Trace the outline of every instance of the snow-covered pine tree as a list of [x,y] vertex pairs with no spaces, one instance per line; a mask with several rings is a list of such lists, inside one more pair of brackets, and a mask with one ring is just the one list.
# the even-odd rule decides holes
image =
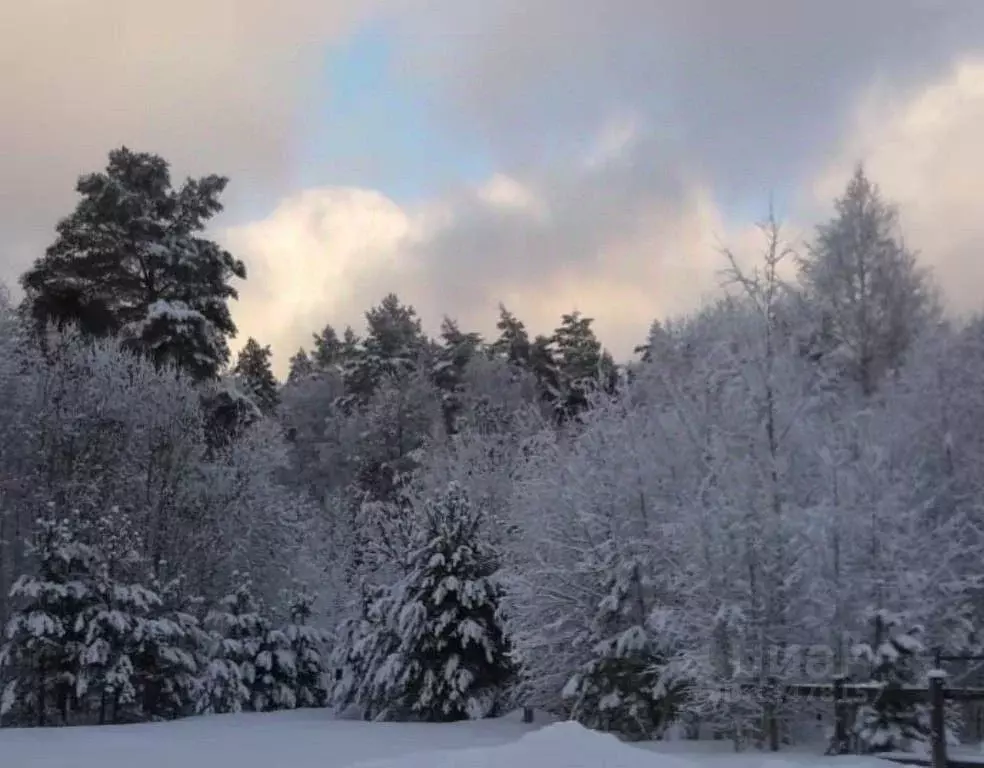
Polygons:
[[209,220],[223,209],[219,199],[228,180],[215,174],[187,181],[178,189],[173,189],[168,161],[154,154],[134,152],[124,147],[111,151],[105,171],[81,176],[75,189],[82,196],[72,214],[58,224],[58,238],[21,278],[26,295],[25,306],[39,323],[74,324],[87,336],[118,333],[160,365],[170,361],[197,379],[213,378],[230,357],[226,338],[236,333],[227,302],[238,295],[231,279],[246,277],[245,265],[202,234]]
[[411,717],[429,721],[450,721],[488,717],[496,711],[503,689],[514,673],[507,639],[501,625],[499,605],[501,591],[495,576],[498,558],[481,536],[481,515],[458,484],[450,483],[444,493],[427,503],[417,538],[417,547],[410,556],[408,573],[395,587],[389,622],[400,639],[399,647],[376,672],[376,682],[387,693],[389,717]]
[[284,632],[294,657],[296,669],[295,686],[295,699],[297,707],[326,707],[328,696],[325,677],[324,651],[326,644],[325,633],[310,624],[315,596],[303,590],[291,595],[288,604],[290,623],[285,627]]
[[209,638],[201,627],[194,610],[194,601],[182,595],[182,580],[178,578],[163,583],[155,579],[149,585],[160,597],[160,602],[152,606],[146,619],[142,624],[133,658],[137,695],[144,717],[150,720],[169,720],[192,714],[199,696],[202,682],[198,675],[207,662],[203,663],[202,656],[206,652]]
[[19,575],[11,589],[10,596],[17,608],[6,625],[3,644],[0,648],[0,678],[4,683],[0,701],[0,716],[11,716],[15,722],[45,726],[52,711],[59,712],[63,723],[67,723],[76,698],[75,693],[79,678],[79,661],[84,639],[80,631],[79,621],[93,600],[91,584],[88,579],[97,556],[93,549],[78,540],[71,522],[66,520],[41,519],[37,521],[31,549],[36,563],[36,573]]
[[202,694],[198,709],[202,713],[233,713],[242,711],[250,706],[256,675],[255,662],[268,625],[258,611],[249,580],[244,580],[232,594],[225,596],[206,616],[205,629],[210,633],[211,651],[208,665],[205,672]]
[[927,741],[930,730],[929,713],[926,704],[903,700],[894,694],[907,685],[915,685],[918,681],[918,656],[925,651],[919,626],[903,631],[901,617],[884,610],[877,610],[872,617],[874,639],[871,644],[859,644],[855,649],[855,656],[870,665],[872,679],[881,689],[875,701],[859,710],[856,722],[856,731],[863,748],[868,752],[909,751],[916,745]]
[[630,558],[620,561],[614,559],[609,565],[608,594],[601,600],[590,638],[592,657],[567,683],[562,694],[571,703],[571,717],[589,728],[606,732],[616,732],[631,740],[650,740],[659,737],[674,717],[686,687],[682,664],[673,656],[673,612],[657,612],[650,616],[645,615],[646,594],[651,592],[653,586],[647,576],[648,567]]

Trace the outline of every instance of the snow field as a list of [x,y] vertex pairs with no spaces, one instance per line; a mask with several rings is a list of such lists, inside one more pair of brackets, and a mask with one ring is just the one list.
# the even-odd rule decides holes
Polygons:
[[517,713],[500,719],[450,724],[372,723],[332,719],[326,710],[299,710],[290,712],[209,716],[168,723],[115,726],[38,729],[5,729],[0,732],[0,767],[5,768],[705,768],[810,768],[823,765],[832,768],[886,768],[886,762],[869,758],[826,758],[803,752],[773,755],[750,751],[738,754],[727,752],[727,742],[675,742],[637,746],[622,743],[612,735],[594,732],[570,722],[522,724]]

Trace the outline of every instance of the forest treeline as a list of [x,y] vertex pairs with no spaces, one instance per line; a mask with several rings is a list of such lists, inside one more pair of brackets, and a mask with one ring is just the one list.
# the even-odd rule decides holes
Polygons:
[[[984,320],[948,321],[929,272],[905,246],[897,211],[859,167],[810,243],[794,249],[774,219],[763,224],[761,257],[750,267],[722,253],[726,276],[720,298],[685,316],[655,320],[634,361],[616,363],[593,332],[592,319],[572,311],[550,335],[534,335],[504,306],[491,339],[445,319],[436,339],[426,335],[416,310],[391,294],[366,312],[364,329],[323,327],[292,357],[287,382],[277,382],[263,341],[249,338],[234,360],[228,344],[236,329],[228,306],[247,267],[205,234],[227,181],[215,175],[174,185],[164,159],[124,148],[111,152],[106,170],[79,178],[77,208],[58,224],[55,241],[21,278],[24,300],[0,312],[0,673],[3,723],[29,725],[156,720],[216,712],[330,706],[369,718],[443,720],[491,716],[518,705],[539,707],[630,738],[656,738],[676,724],[703,722],[740,741],[762,737],[763,707],[780,718],[787,741],[808,704],[765,696],[778,682],[843,671],[887,686],[917,681],[928,667],[921,649],[978,650],[982,613],[980,552],[984,502]],[[858,730],[870,748],[902,748],[926,732],[925,711],[876,705],[859,713]],[[721,696],[733,685],[761,696]]]

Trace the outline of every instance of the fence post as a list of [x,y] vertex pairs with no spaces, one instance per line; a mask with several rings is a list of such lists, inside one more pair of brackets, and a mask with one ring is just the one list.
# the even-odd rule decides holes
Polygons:
[[532,707],[527,706],[523,706],[522,711],[522,723],[529,724],[534,722],[534,711]]
[[947,762],[947,757],[945,723],[945,702],[944,687],[945,673],[939,669],[934,669],[929,674],[929,688],[931,711],[931,726],[932,768],[946,768]]
[[839,674],[834,677],[833,686],[834,710],[834,736],[830,751],[836,755],[848,754],[848,707],[844,699],[844,693],[845,675]]
[[767,735],[770,751],[775,752],[779,751],[780,747],[780,726],[778,713],[779,707],[779,683],[778,678],[774,676],[770,676],[767,681],[766,704],[765,715]]

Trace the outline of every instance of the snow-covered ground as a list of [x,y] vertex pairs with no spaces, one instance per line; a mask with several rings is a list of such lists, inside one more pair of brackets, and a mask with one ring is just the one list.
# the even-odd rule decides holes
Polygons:
[[14,768],[209,768],[224,766],[231,768],[471,768],[806,768],[822,764],[834,768],[886,768],[886,762],[862,758],[827,758],[801,751],[775,755],[750,752],[737,755],[726,751],[725,745],[681,742],[636,747],[620,743],[614,737],[588,731],[572,723],[523,725],[517,715],[489,721],[442,725],[371,723],[333,719],[324,711],[306,710],[285,713],[203,717],[173,723],[92,728],[0,729],[0,766]]

